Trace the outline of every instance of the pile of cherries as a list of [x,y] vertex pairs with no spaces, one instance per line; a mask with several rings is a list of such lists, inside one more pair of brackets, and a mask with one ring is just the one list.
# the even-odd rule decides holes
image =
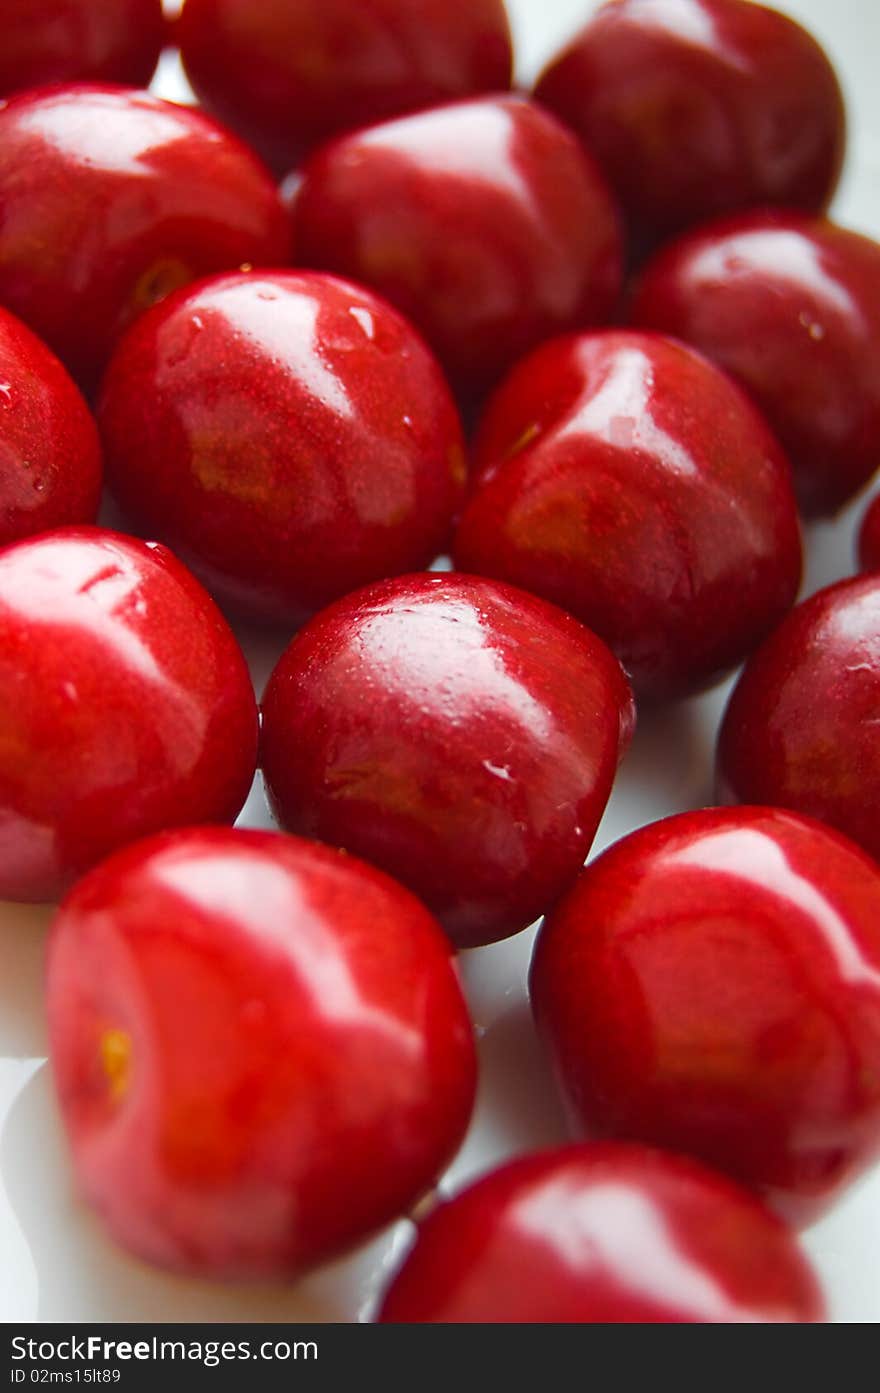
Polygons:
[[[172,31],[153,0],[0,0],[0,897],[61,903],[50,938],[47,983],[52,1065],[80,1188],[120,1242],[146,1259],[197,1275],[292,1276],[354,1246],[428,1195],[462,1142],[474,1106],[476,1053],[453,953],[511,936],[543,914],[529,984],[536,1022],[581,1142],[515,1161],[429,1211],[379,1313],[385,1321],[796,1321],[822,1319],[822,1296],[786,1222],[811,1220],[880,1154],[880,540],[880,500],[864,519],[860,573],[795,606],[803,561],[799,518],[834,515],[880,465],[880,245],[825,218],[845,154],[844,104],[830,61],[794,21],[746,0],[610,0],[526,93],[511,93],[512,40],[501,0],[186,0]],[[582,871],[640,707],[705,690],[747,658],[718,737],[719,807],[668,818],[627,836]],[[245,660],[223,611],[293,636],[257,706]],[[145,92],[163,44],[176,44],[203,110],[172,105]],[[282,833],[232,829],[259,766]],[[94,526],[104,480],[129,534]]]

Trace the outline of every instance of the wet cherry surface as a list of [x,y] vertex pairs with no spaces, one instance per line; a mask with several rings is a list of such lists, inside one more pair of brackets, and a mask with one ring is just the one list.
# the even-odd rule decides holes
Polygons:
[[253,778],[257,738],[256,706],[247,667],[233,635],[209,596],[167,550],[98,528],[63,528],[0,550],[0,703],[5,732],[0,751],[0,897],[36,901],[50,900],[109,851],[141,835],[190,822],[233,822],[243,804]]
[[479,92],[501,90],[510,87],[512,58],[510,29],[502,0],[300,0],[282,5],[273,0],[188,0],[176,31],[188,77],[203,104],[254,144],[280,169],[290,169],[306,149],[334,134],[406,111]]
[[653,700],[681,696],[711,684],[755,647],[794,602],[800,580],[801,544],[788,463],[755,409],[715,367],[682,346],[654,335],[614,330],[565,337],[542,346],[520,363],[490,402],[477,438],[475,487],[458,528],[453,552],[460,568],[510,581],[566,608],[601,635],[617,653],[640,696]]
[[138,87],[147,87],[155,68],[166,33],[162,0],[38,0],[4,0],[2,11],[2,46],[0,50],[0,95],[48,83],[82,80],[123,83]]
[[635,290],[630,309],[631,322],[679,337],[705,353],[740,382],[758,405],[790,456],[802,510],[809,516],[834,514],[866,483],[880,463],[880,244],[825,220],[786,213],[751,213],[707,225],[664,250],[649,264]]
[[95,423],[80,393],[57,358],[17,318],[0,308],[0,546],[63,524],[94,521],[98,509],[102,472],[100,446]]
[[521,96],[502,96],[461,103],[368,128],[328,144],[305,165],[292,205],[295,259],[361,280],[387,296],[422,329],[459,389],[469,397],[485,389],[540,339],[572,327],[606,322],[615,307],[622,277],[619,225],[604,179],[572,135],[550,115]]
[[622,748],[628,743],[632,725],[631,695],[618,665],[601,640],[559,610],[510,587],[463,575],[415,575],[374,585],[327,608],[299,633],[277,665],[263,699],[262,765],[273,804],[283,827],[350,849],[394,875],[425,899],[459,947],[500,939],[525,927],[567,886],[584,860],[608,798]]
[[508,1163],[434,1211],[419,1228],[415,1244],[385,1296],[379,1317],[383,1322],[508,1323],[682,1323],[802,1322],[822,1319],[823,1303],[816,1281],[789,1231],[748,1193],[725,1178],[682,1157],[629,1145],[607,1143],[545,1152]]
[[[361,1250],[298,1283],[219,1283],[171,1275],[129,1256],[103,1232],[84,1205],[73,1202],[71,1169],[43,1059],[42,925],[47,913],[37,906],[0,905],[0,957],[3,963],[0,1020],[0,1307],[12,1320],[128,1320],[134,1311],[147,1320],[346,1320],[368,1317],[375,1309],[376,1281],[409,1236],[407,1224],[394,1225]],[[523,1001],[525,971],[532,935],[528,932],[462,959],[480,1032],[480,1050],[485,1072],[480,1107],[468,1143],[442,1185],[454,1190],[504,1157],[563,1139],[555,1099],[542,1069]],[[725,692],[719,688],[706,696],[645,714],[634,750],[623,769],[596,844],[605,845],[647,818],[709,801],[711,753]],[[880,133],[876,83],[870,61],[880,13],[868,5],[853,24],[846,5],[830,12],[825,0],[787,0],[785,8],[815,29],[829,45],[846,83],[854,139],[849,174],[834,212],[839,221],[877,236],[878,184],[871,157]],[[832,1319],[877,1319],[876,1251],[880,1232],[880,1168],[870,1182],[851,1188],[829,1216],[805,1236],[829,1295]],[[576,0],[508,0],[517,35],[521,74],[534,73],[586,13]],[[832,525],[811,529],[807,590],[851,572],[856,517],[850,509]],[[258,685],[279,650],[282,637],[243,633]],[[163,62],[158,89],[164,96],[188,100],[170,53]],[[265,822],[265,812],[256,789],[244,817],[251,824]]]
[[723,212],[767,204],[791,206],[814,212],[823,211],[836,187],[843,159],[846,133],[843,99],[835,72],[818,43],[786,15],[746,0],[617,0],[604,6],[550,64],[536,86],[536,96],[577,131],[605,171],[627,215],[633,248],[637,252],[691,225]]
[[762,1192],[792,1219],[811,1220],[880,1154],[880,867],[853,844],[816,822],[778,809],[748,807],[687,812],[632,833],[596,860],[546,921],[539,935],[530,975],[533,1009],[576,1125],[590,1132],[634,1139],[693,1154]]
[[820,591],[799,605],[750,660],[733,690],[720,731],[718,746],[718,787],[724,799],[775,804],[792,808],[830,823],[880,859],[880,749],[877,738],[878,703],[880,699],[880,578],[877,574],[845,580]]
[[451,1159],[468,1123],[476,1081],[471,1026],[445,938],[423,906],[388,878],[338,852],[268,832],[190,828],[128,847],[80,882],[59,910],[50,939],[47,982],[51,1063],[79,1186],[119,1242],[147,1259],[188,1273],[232,1277],[292,1274],[361,1240],[411,1205]]
[[55,350],[82,385],[92,389],[120,332],[142,311],[172,289],[205,274],[246,263],[276,265],[286,262],[289,242],[279,198],[267,170],[243,144],[204,115],[130,89],[97,84],[74,84],[18,94],[0,109],[0,302],[28,323]]
[[212,590],[252,616],[293,625],[327,602],[376,578],[428,566],[447,543],[465,483],[464,445],[457,412],[438,365],[410,325],[393,308],[364,289],[315,272],[257,272],[218,277],[172,297],[134,325],[116,354],[104,381],[99,408],[110,485],[134,523],[165,539],[194,566]]

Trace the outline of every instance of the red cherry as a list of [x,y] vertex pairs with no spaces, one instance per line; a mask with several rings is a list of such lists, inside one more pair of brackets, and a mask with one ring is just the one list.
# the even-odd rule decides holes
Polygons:
[[609,1143],[567,1148],[519,1159],[489,1174],[437,1209],[420,1225],[415,1243],[385,1296],[379,1319],[386,1323],[747,1323],[813,1322],[824,1318],[824,1304],[816,1279],[787,1228],[742,1188],[688,1159],[635,1146]]
[[261,618],[298,621],[327,602],[371,580],[428,565],[448,541],[454,512],[462,500],[466,466],[459,420],[441,372],[415,331],[390,307],[366,290],[319,273],[227,274],[174,296],[135,324],[114,357],[104,383],[99,410],[110,482],[117,497],[141,524],[179,549],[211,586],[239,607]]
[[621,748],[629,740],[633,717],[630,693],[618,665],[600,640],[564,613],[508,586],[464,575],[422,574],[377,584],[338,602],[317,616],[294,640],[272,674],[263,702],[262,763],[270,798],[281,823],[290,830],[344,847],[387,870],[423,898],[459,946],[472,946],[505,937],[525,927],[562,892],[584,861],[610,792]]
[[278,168],[290,168],[308,148],[333,134],[407,111],[478,92],[510,88],[513,46],[503,0],[284,0],[186,0],[176,31],[187,75],[202,103],[262,151]]
[[120,332],[143,310],[174,288],[205,274],[248,263],[279,264],[287,259],[289,236],[277,192],[267,171],[245,146],[203,114],[126,88],[82,84],[23,93],[0,107],[0,300],[43,337],[85,386],[93,386]]
[[728,703],[718,742],[718,774],[720,795],[725,801],[758,802],[788,807],[828,822],[880,860],[880,743],[876,737],[880,701],[880,575],[851,578],[820,591],[798,606],[753,656],[740,677]]
[[147,87],[154,72],[166,34],[161,0],[37,0],[2,0],[3,45],[0,51],[0,95],[50,82],[66,82],[85,79]]
[[793,1218],[812,1218],[880,1153],[880,867],[844,838],[808,818],[766,807],[704,810],[667,819],[627,836],[594,862],[545,922],[539,937],[530,974],[535,1016],[576,1122],[593,1132],[640,1140],[694,1154],[763,1192]]
[[172,555],[160,547],[97,528],[70,527],[21,542],[0,551],[0,709],[3,713],[3,738],[0,742],[0,899],[49,900],[111,850],[147,833],[196,821],[232,821],[240,811],[253,778],[257,738],[256,708],[248,671],[231,631],[206,593]]
[[23,537],[68,523],[94,521],[99,504],[102,472],[100,448],[96,426],[79,392],[57,358],[17,318],[0,308],[0,547]]
[[573,137],[555,119],[522,97],[502,96],[456,104],[344,136],[319,151],[306,165],[292,207],[297,260],[361,280],[384,294],[421,328],[462,392],[478,393],[493,383],[522,354],[551,333],[606,320],[614,309],[621,283],[621,248],[617,217],[601,175]]
[[535,95],[579,134],[604,170],[625,211],[637,251],[711,216],[757,205],[780,204],[820,213],[830,201],[842,168],[846,134],[845,109],[839,84],[828,58],[810,34],[785,15],[746,0],[614,0],[603,7],[550,65],[537,84]]
[[790,456],[802,510],[811,516],[834,513],[860,489],[880,463],[880,244],[824,221],[792,214],[758,212],[712,224],[662,251],[646,270],[631,302],[631,321],[686,340],[737,379],[752,396]]
[[478,438],[476,485],[454,541],[456,562],[464,570],[494,576],[535,592],[567,609],[602,636],[620,658],[639,695],[651,699],[679,696],[705,687],[738,662],[772,629],[796,598],[801,569],[801,543],[788,463],[761,418],[739,390],[709,363],[682,346],[656,336],[621,330],[561,338],[540,347],[517,367],[491,401]]
[[443,935],[419,903],[385,876],[337,852],[272,833],[223,829],[189,829],[139,843],[111,858],[79,883],[58,912],[50,940],[47,987],[51,1061],[79,1186],[118,1242],[149,1261],[201,1276],[261,1277],[298,1272],[347,1248],[402,1213],[431,1185],[458,1147],[468,1123],[475,1087],[474,1047],[468,1015]]
[[859,565],[862,571],[880,571],[880,494],[874,496],[864,514],[858,536],[857,548]]

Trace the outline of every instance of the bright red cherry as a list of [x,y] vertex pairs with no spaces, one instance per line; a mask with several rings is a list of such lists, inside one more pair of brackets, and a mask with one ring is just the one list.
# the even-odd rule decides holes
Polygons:
[[605,322],[615,307],[621,284],[621,244],[617,217],[603,178],[573,136],[550,115],[521,96],[501,96],[460,103],[379,125],[341,138],[321,149],[306,165],[292,204],[296,260],[358,279],[384,294],[422,329],[461,392],[477,395],[544,337],[581,325]]
[[823,220],[785,213],[757,212],[710,224],[659,253],[637,284],[630,311],[632,323],[680,337],[704,353],[739,381],[762,411],[791,458],[801,509],[810,516],[834,513],[860,489],[880,462],[880,244]]
[[230,629],[208,595],[171,554],[158,546],[97,528],[70,527],[19,542],[0,552],[0,898],[36,901],[52,899],[108,852],[144,834],[192,822],[233,822],[253,782],[257,740],[257,714],[247,666]]
[[328,848],[266,832],[197,828],[149,839],[117,854],[81,880],[58,912],[49,943],[47,997],[52,1067],[79,1186],[117,1241],[144,1259],[187,1273],[216,1277],[263,1277],[296,1273],[347,1248],[406,1211],[435,1180],[463,1140],[475,1092],[473,1033],[447,944],[437,925],[415,898],[377,871]]
[[608,1143],[566,1148],[514,1160],[435,1209],[419,1227],[414,1245],[385,1295],[379,1318],[384,1323],[757,1323],[821,1321],[825,1307],[815,1278],[788,1229],[745,1190],[689,1159],[630,1145]]
[[670,818],[629,835],[594,862],[542,926],[533,961],[530,986],[535,1014],[575,1122],[589,1132],[639,1140],[693,1154],[759,1190],[792,1217],[810,1220],[880,1154],[880,867],[853,844],[812,820],[776,808],[708,809]]
[[187,0],[176,31],[188,77],[203,104],[240,133],[279,168],[290,168],[309,147],[337,133],[407,111],[480,92],[510,88],[513,46],[503,0]]
[[828,58],[810,34],[785,15],[747,0],[614,0],[603,7],[550,65],[537,84],[535,96],[576,130],[604,170],[626,213],[634,249],[638,251],[711,216],[759,205],[784,205],[820,213],[830,201],[842,168],[846,134],[845,109],[839,84]]
[[127,88],[81,84],[22,93],[0,107],[0,300],[41,335],[85,386],[93,387],[116,340],[136,315],[173,289],[202,275],[247,263],[279,265],[287,259],[289,236],[277,191],[260,161],[235,137],[202,114]]
[[820,591],[799,605],[750,659],[732,692],[717,743],[719,794],[726,801],[774,804],[808,814],[832,825],[880,860],[880,742],[877,737],[880,706],[880,574],[848,579]]
[[301,631],[278,662],[263,699],[262,765],[270,798],[281,823],[290,830],[347,848],[391,873],[424,899],[459,946],[473,946],[522,930],[566,888],[586,857],[610,792],[620,752],[632,732],[631,696],[618,664],[600,640],[554,606],[498,583],[464,575],[421,574],[376,584],[327,608]]
[[454,550],[459,568],[509,581],[565,607],[604,638],[619,657],[640,696],[650,699],[677,697],[709,685],[738,662],[771,630],[795,600],[801,572],[801,543],[788,463],[758,413],[724,374],[685,347],[654,335],[614,330],[561,338],[541,347],[519,364],[491,401],[478,436],[475,487],[458,529]]
[[77,388],[55,355],[15,317],[0,308],[0,546],[38,532],[69,523],[94,521],[100,498],[102,469],[100,447],[95,423]]
[[874,496],[863,517],[857,540],[858,561],[862,571],[880,571],[880,494]]
[[37,0],[1,0],[2,47],[0,51],[0,94],[53,82],[66,82],[84,79],[146,87],[152,78],[166,34],[162,0]]
[[257,273],[220,276],[173,296],[135,324],[121,345],[105,377],[99,411],[110,483],[118,499],[144,527],[166,540],[195,566],[212,590],[259,618],[293,623],[342,594],[379,577],[428,566],[447,543],[465,483],[464,447],[455,406],[438,366],[419,336],[393,308],[360,287],[314,272]]

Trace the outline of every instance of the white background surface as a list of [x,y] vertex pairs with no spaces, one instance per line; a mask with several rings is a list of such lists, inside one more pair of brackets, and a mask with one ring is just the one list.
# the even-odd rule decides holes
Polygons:
[[[178,1279],[149,1269],[113,1248],[74,1195],[47,1076],[41,982],[43,945],[50,911],[0,904],[0,1319],[7,1321],[349,1320],[362,1318],[409,1235],[404,1221],[349,1258],[294,1286],[239,1288]],[[468,1140],[442,1186],[452,1189],[504,1156],[564,1139],[564,1127],[535,1044],[525,997],[525,979],[533,934],[529,931],[514,940],[463,956],[462,970],[480,1038],[481,1084],[478,1107]],[[638,825],[710,801],[713,741],[728,686],[643,721],[598,836],[594,853]],[[880,100],[877,83],[880,31],[879,0],[788,0],[783,8],[806,24],[827,47],[846,85],[850,115],[850,152],[847,171],[833,211],[838,220],[880,239]],[[804,1236],[838,1321],[880,1320],[880,1169]],[[520,80],[528,80],[595,7],[587,0],[507,0],[518,42]],[[864,499],[834,523],[809,531],[806,593],[853,570],[853,537]],[[259,690],[283,643],[246,641]],[[165,59],[158,90],[171,97],[183,95],[175,62]],[[261,790],[255,788],[241,821],[269,826]]]

